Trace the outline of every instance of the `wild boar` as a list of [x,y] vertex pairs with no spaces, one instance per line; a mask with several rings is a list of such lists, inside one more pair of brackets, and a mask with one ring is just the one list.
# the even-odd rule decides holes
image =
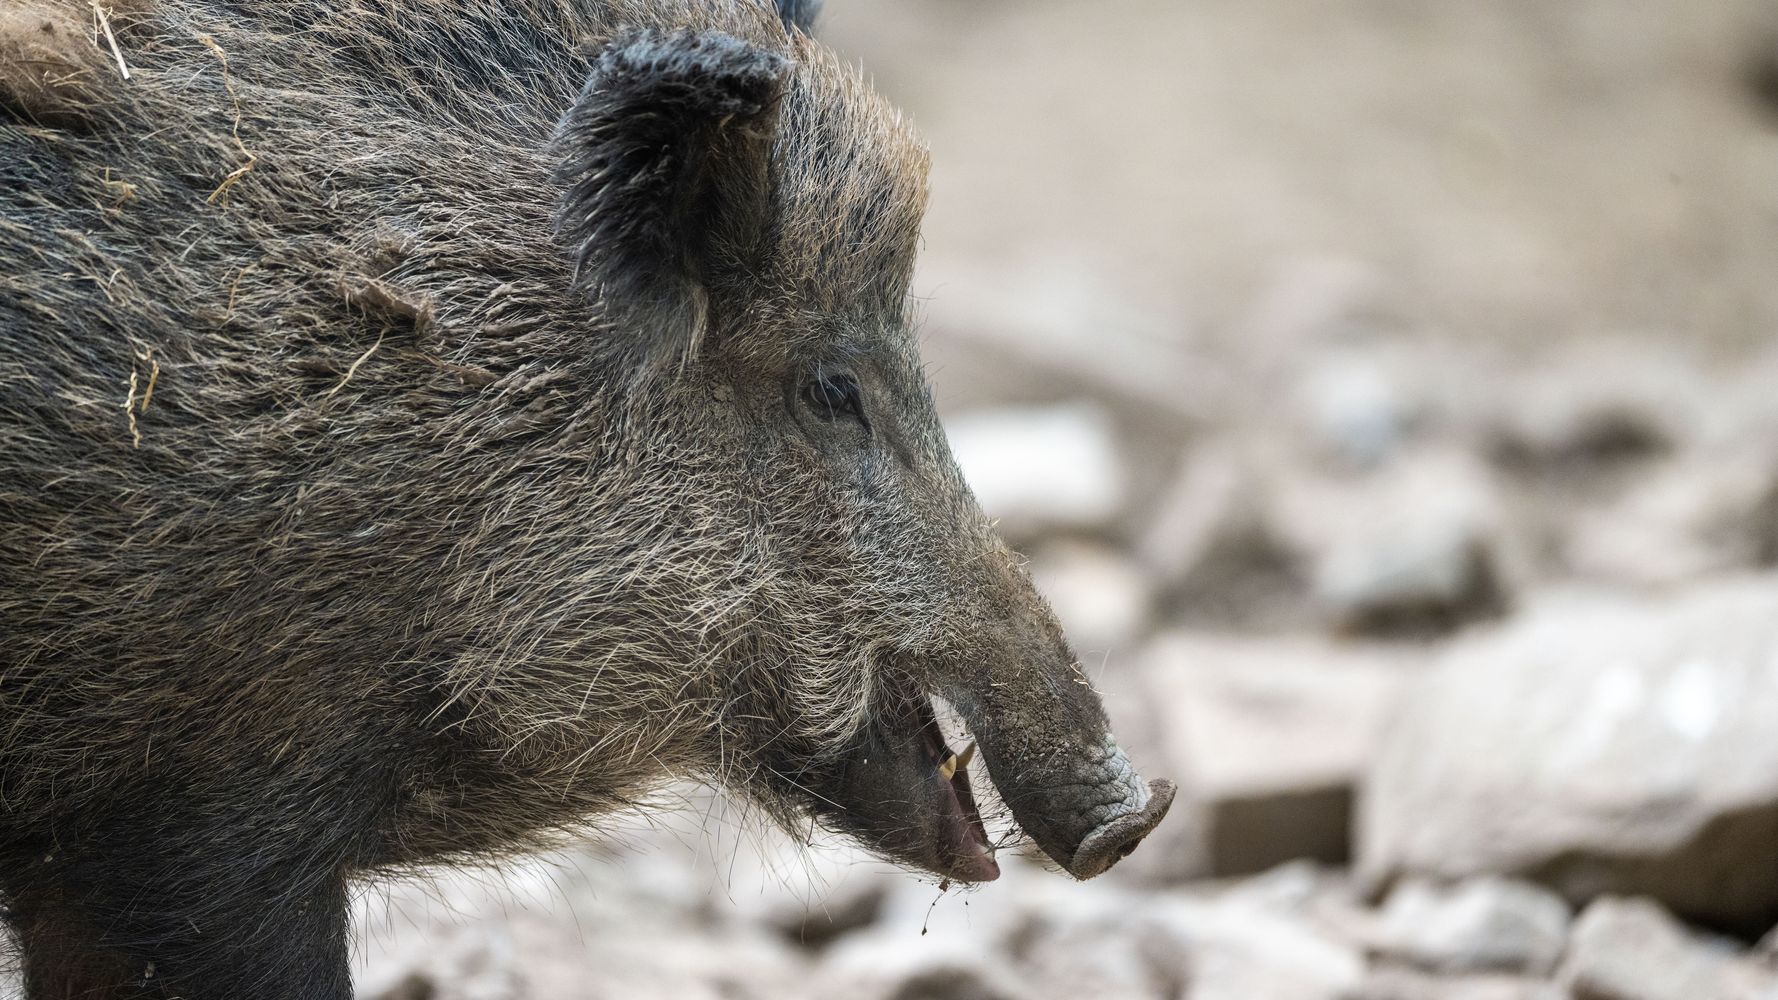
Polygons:
[[813,817],[903,864],[965,882],[998,875],[966,764],[940,734],[933,698],[955,706],[1015,821],[1066,872],[1087,879],[1129,852],[1169,808],[1173,786],[1139,780],[1049,609],[975,503],[947,450],[912,335],[907,293],[926,192],[926,152],[893,110],[807,33],[811,4],[747,0],[100,0],[17,0],[0,14],[0,883],[31,997],[348,998],[347,886],[419,864],[494,858],[591,825],[672,777],[700,778],[747,796],[787,822]]

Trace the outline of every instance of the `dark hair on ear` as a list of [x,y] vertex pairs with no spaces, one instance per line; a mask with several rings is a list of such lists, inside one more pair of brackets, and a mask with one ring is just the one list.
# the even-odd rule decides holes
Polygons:
[[777,0],[777,9],[786,28],[799,30],[806,34],[812,33],[814,23],[821,12],[822,0]]
[[718,32],[633,31],[612,41],[597,58],[578,98],[559,123],[554,144],[561,158],[556,177],[565,187],[555,224],[574,265],[574,280],[611,318],[678,342],[645,345],[651,355],[660,347],[676,354],[695,345],[711,277],[746,254],[758,239],[766,222],[769,148],[776,123],[776,105],[791,65],[787,59]]

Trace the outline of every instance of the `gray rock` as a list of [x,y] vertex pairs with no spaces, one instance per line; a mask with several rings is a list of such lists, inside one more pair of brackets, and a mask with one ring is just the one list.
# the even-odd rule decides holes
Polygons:
[[1487,432],[1487,450],[1499,464],[1520,471],[1571,478],[1668,453],[1685,439],[1685,429],[1701,424],[1697,414],[1707,407],[1708,389],[1688,358],[1644,344],[1637,350],[1625,350],[1622,342],[1574,342],[1517,379],[1503,382]]
[[1771,485],[1760,495],[1746,520],[1748,539],[1753,561],[1758,565],[1767,566],[1778,565],[1778,475],[1774,475]]
[[1382,956],[1425,969],[1445,973],[1503,972],[1535,976],[1549,975],[1563,954],[1570,916],[1568,904],[1548,890],[1527,883],[1496,878],[1477,878],[1450,887],[1415,878],[1401,883],[1391,892],[1376,928],[1375,950]]
[[418,973],[411,973],[391,987],[376,995],[373,1000],[433,1000],[438,994],[437,984],[428,976]]
[[1221,902],[1262,911],[1302,916],[1313,914],[1323,902],[1333,899],[1344,901],[1351,896],[1351,883],[1344,870],[1307,859],[1300,859],[1285,863],[1258,875],[1233,882],[1219,897]]
[[1605,897],[1585,909],[1574,926],[1571,948],[1558,978],[1578,1000],[1756,1000],[1757,985],[1726,947],[1713,946],[1691,935],[1654,901]]
[[798,946],[818,950],[828,946],[843,936],[870,926],[880,914],[887,891],[880,881],[857,880],[850,891],[832,894],[823,899],[819,905],[805,907],[801,912],[785,914],[771,924],[786,938]]
[[1012,271],[966,263],[962,259],[923,255],[922,269],[948,270],[952,278],[943,309],[931,316],[922,344],[942,406],[955,400],[959,407],[999,406],[1070,397],[1090,397],[1118,414],[1168,425],[1175,433],[1222,420],[1250,394],[1250,386],[1227,370],[1227,363],[1180,340],[1177,318],[1132,306],[1126,295],[1071,266],[1021,266]]
[[707,883],[694,893],[669,884],[693,869],[684,859],[650,859],[649,854],[600,859],[587,850],[552,855],[499,873],[453,871],[438,873],[423,884],[394,883],[366,896],[355,924],[362,936],[354,952],[354,978],[360,994],[402,996],[401,990],[430,987],[432,1000],[602,1000],[631,996],[668,996],[690,1000],[733,1000],[801,997],[811,967],[804,953],[759,922],[732,918],[713,922],[700,912],[699,899]]
[[1408,674],[1390,651],[1352,649],[1310,640],[1260,640],[1175,631],[1159,637],[1146,652],[1146,672],[1154,704],[1167,707],[1173,724],[1166,729],[1171,766],[1181,780],[1189,822],[1180,828],[1198,835],[1210,875],[1252,874],[1300,857],[1336,863],[1349,859],[1353,788],[1369,761]]
[[917,970],[881,994],[883,1000],[1027,1000],[1028,995],[1014,983],[984,966],[959,964],[952,966],[943,965]]
[[[778,829],[745,830],[741,808],[725,798],[710,799],[707,792],[687,792],[690,805],[703,813],[705,847],[690,859],[668,849],[624,861],[639,882],[669,884],[689,869],[704,890],[682,905],[702,921],[718,926],[737,921],[771,929],[797,948],[819,951],[874,924],[886,907],[886,898],[900,878],[855,844],[836,837],[819,837],[814,845],[803,844]],[[656,875],[651,869],[660,862],[659,854],[680,872]]]
[[1102,883],[1085,884],[1060,879],[1020,859],[1002,854],[1002,879],[979,890],[945,889],[903,877],[894,880],[872,925],[840,938],[821,954],[811,996],[844,996],[870,1000],[918,996],[927,989],[937,996],[977,996],[990,1000],[1008,997],[1031,1000],[1035,983],[1007,956],[1043,913],[1061,913],[1083,921],[1103,918],[1128,902]]
[[1767,9],[1759,9],[1759,18],[1746,33],[1744,65],[1742,75],[1748,98],[1763,115],[1768,125],[1778,124],[1778,15]]
[[1361,985],[1341,1000],[1572,1000],[1567,991],[1554,984],[1537,979],[1498,975],[1462,976],[1442,976],[1400,967],[1384,967],[1372,971]]
[[1348,348],[1328,352],[1303,374],[1296,387],[1296,402],[1312,439],[1328,454],[1350,467],[1365,468],[1380,465],[1397,451],[1415,423],[1416,414],[1407,393],[1402,372],[1380,350]]
[[1778,561],[1778,469],[1765,447],[1720,454],[1690,454],[1659,463],[1607,505],[1580,508],[1569,524],[1562,553],[1567,569],[1580,575],[1642,585],[1668,586],[1700,579],[1711,574],[1757,567]]
[[1501,613],[1508,601],[1508,577],[1500,551],[1505,519],[1495,475],[1472,456],[1442,450],[1401,455],[1389,468],[1360,479],[1299,477],[1278,493],[1284,534],[1294,548],[1314,554],[1313,597],[1328,624],[1339,632],[1364,634],[1436,634]]
[[1285,915],[1235,900],[1202,901],[1189,898],[1157,901],[1151,911],[1157,923],[1173,932],[1190,948],[1190,1000],[1339,1000],[1358,987],[1364,978],[1364,959],[1357,948],[1330,935],[1309,920]]
[[1137,546],[1141,558],[1170,589],[1169,611],[1179,619],[1267,630],[1305,618],[1308,590],[1303,555],[1283,539],[1274,523],[1273,477],[1254,456],[1264,450],[1245,440],[1214,440],[1195,446],[1182,457],[1176,474],[1162,489],[1152,517]]
[[1684,915],[1763,930],[1778,910],[1778,756],[1772,753],[1773,724],[1778,718],[1778,578],[1758,577],[1716,585],[1660,602],[1551,602],[1509,625],[1466,642],[1406,701],[1365,782],[1360,807],[1360,869],[1367,882],[1381,885],[1404,873],[1452,879],[1488,873],[1524,874],[1579,902],[1607,893],[1652,895]]
[[1752,959],[1767,965],[1778,971],[1778,925],[1759,938],[1752,951],[1751,955]]
[[1073,1000],[1080,997],[1102,997],[1112,1000],[1167,1000],[1185,995],[1191,972],[1192,957],[1189,942],[1146,912],[1146,907],[1138,905],[1130,909],[1087,916],[1065,910],[1048,909],[1038,912],[1014,936],[1007,956],[1031,985],[1030,996],[1044,1000]]
[[1347,869],[1299,859],[1254,877],[1236,880],[1216,894],[1221,905],[1286,917],[1308,928],[1321,937],[1343,947],[1366,953],[1372,950],[1376,937],[1377,913],[1359,891]]
[[1449,631],[1471,620],[1498,615],[1504,608],[1504,595],[1492,553],[1491,541],[1466,524],[1422,525],[1385,538],[1372,539],[1363,545],[1336,551],[1317,574],[1316,589],[1320,603],[1338,630],[1360,633],[1436,633]]

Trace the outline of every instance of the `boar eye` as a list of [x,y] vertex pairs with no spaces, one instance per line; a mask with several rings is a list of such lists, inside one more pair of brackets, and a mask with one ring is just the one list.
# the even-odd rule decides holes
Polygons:
[[840,416],[849,416],[865,424],[859,385],[851,375],[818,376],[803,388],[803,400],[817,416],[824,420],[832,420]]

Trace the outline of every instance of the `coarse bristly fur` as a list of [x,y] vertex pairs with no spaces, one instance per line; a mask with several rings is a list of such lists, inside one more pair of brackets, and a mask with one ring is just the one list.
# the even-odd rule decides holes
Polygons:
[[[163,0],[112,5],[30,0],[0,14],[0,875],[31,996],[347,997],[345,895],[350,878],[424,862],[500,855],[634,802],[669,776],[705,777],[787,816],[806,810],[857,831],[822,785],[859,747],[891,744],[898,705],[939,692],[978,714],[985,757],[1022,822],[1063,863],[1086,831],[1155,811],[1120,755],[1045,606],[976,507],[950,458],[920,371],[905,299],[925,196],[925,153],[897,115],[806,34],[815,5],[741,0]],[[1118,794],[1079,806],[1042,797],[1071,753]],[[1018,809],[1038,800],[1072,817],[1053,832]]]

